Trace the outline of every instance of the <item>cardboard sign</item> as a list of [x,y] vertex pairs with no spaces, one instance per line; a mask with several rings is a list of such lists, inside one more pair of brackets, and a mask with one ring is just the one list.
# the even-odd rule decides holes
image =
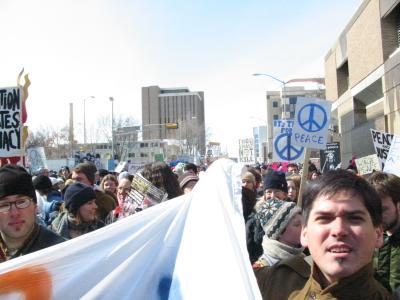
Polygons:
[[379,171],[381,170],[380,165],[380,163],[376,154],[366,156],[355,160],[358,172],[361,175],[369,174],[375,171]]
[[387,157],[384,169],[385,172],[389,173],[394,174],[400,177],[400,136],[396,135],[393,135],[393,138],[391,142],[391,146]]
[[22,112],[22,89],[18,87],[10,87],[8,88],[0,88],[0,157],[10,157],[23,155],[22,136],[22,122],[21,118]]
[[341,163],[340,148],[340,144],[339,142],[336,142],[332,143],[328,143],[326,144],[326,148],[324,150],[320,150],[320,158],[321,172],[324,173],[330,170],[334,170],[340,167]]
[[292,131],[294,123],[294,120],[274,120],[274,125],[273,134],[274,138],[273,143],[273,161],[278,162],[288,162],[286,161],[294,162],[303,161],[303,156],[304,148],[302,147],[294,146],[292,142]]
[[330,118],[331,102],[325,100],[312,98],[305,98],[299,97],[296,104],[295,121],[293,129],[293,144],[299,146],[312,149],[325,149],[327,141],[328,129]]
[[374,146],[376,153],[381,165],[381,170],[385,168],[384,167],[387,157],[391,144],[391,142],[393,138],[393,134],[388,133],[379,131],[372,129],[370,129]]

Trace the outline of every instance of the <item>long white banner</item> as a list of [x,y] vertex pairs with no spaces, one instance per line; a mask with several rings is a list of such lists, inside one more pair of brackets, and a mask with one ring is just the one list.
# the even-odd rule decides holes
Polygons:
[[248,257],[246,248],[244,223],[241,205],[241,166],[229,160],[223,159],[214,163],[201,178],[192,193],[157,205],[132,216],[93,232],[52,247],[0,264],[0,298],[19,299],[23,296],[27,299],[261,299],[257,284]]

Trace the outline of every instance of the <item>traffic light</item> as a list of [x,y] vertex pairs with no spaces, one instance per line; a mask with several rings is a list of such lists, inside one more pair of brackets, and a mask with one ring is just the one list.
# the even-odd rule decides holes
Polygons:
[[165,128],[170,129],[177,129],[178,127],[178,123],[166,123],[165,126]]

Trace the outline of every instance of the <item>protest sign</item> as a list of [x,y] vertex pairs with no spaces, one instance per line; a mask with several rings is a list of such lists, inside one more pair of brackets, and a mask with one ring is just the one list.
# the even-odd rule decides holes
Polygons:
[[375,150],[380,162],[381,166],[380,170],[384,169],[384,167],[390,147],[393,136],[393,134],[388,133],[379,131],[372,129],[370,129],[372,138],[374,145]]
[[155,186],[149,181],[145,178],[139,173],[136,173],[132,181],[131,185],[131,189],[126,200],[125,206],[127,211],[138,210],[142,210],[146,208],[162,202],[166,200],[168,196],[168,194]]
[[393,138],[391,142],[391,146],[389,150],[384,169],[385,172],[389,173],[394,174],[400,177],[400,136],[396,135],[393,135]]
[[27,156],[27,160],[30,170],[33,172],[37,170],[42,167],[46,167],[47,166],[45,152],[43,147],[36,147],[34,148],[28,148],[26,151]]
[[114,172],[119,173],[124,172],[122,171],[127,171],[128,163],[129,162],[124,161],[123,162],[119,162],[119,163],[115,169]]
[[358,172],[361,175],[369,174],[375,171],[379,171],[381,170],[380,163],[376,154],[372,154],[374,155],[371,155],[356,159],[355,161]]
[[327,141],[328,129],[330,118],[331,102],[324,100],[312,98],[307,98],[299,97],[297,101],[296,108],[293,131],[293,139],[292,143],[295,145],[311,149],[325,149]]
[[22,136],[22,128],[23,126],[21,118],[22,112],[22,87],[10,87],[8,88],[0,88],[0,157],[10,157],[23,155]]
[[239,161],[243,163],[254,163],[255,160],[254,155],[254,142],[253,138],[248,138],[244,139],[240,139],[239,142]]
[[304,148],[300,147],[294,146],[292,142],[292,132],[294,121],[292,120],[274,120],[273,137],[274,135],[273,146],[273,161],[278,162],[294,162],[303,161],[303,156],[302,158]]
[[[189,194],[167,201],[97,230],[62,243],[0,264],[0,296],[9,299],[19,299],[33,295],[41,299],[261,299],[259,288],[249,261],[246,247],[245,232],[241,203],[241,166],[225,159],[213,163],[200,180],[193,191]],[[221,269],[221,258],[228,262]]]
[[321,172],[324,173],[330,170],[334,170],[340,167],[341,163],[340,148],[340,144],[339,142],[336,142],[332,143],[328,143],[326,144],[326,148],[324,150],[320,150],[320,158]]

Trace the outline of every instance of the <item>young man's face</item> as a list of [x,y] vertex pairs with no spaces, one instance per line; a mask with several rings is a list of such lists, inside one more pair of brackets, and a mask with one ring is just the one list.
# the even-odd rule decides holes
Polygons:
[[303,225],[301,236],[301,242],[303,246],[308,247],[315,263],[319,268],[328,283],[334,282],[340,279],[351,275],[369,263],[372,259],[374,248],[382,247],[383,241],[382,229],[374,227],[371,217],[363,203],[362,198],[351,191],[343,190],[331,196],[322,195],[317,197],[312,206],[307,224]]
[[28,238],[34,227],[35,221],[35,217],[36,205],[32,200],[28,206],[24,208],[18,208],[14,205],[16,201],[20,201],[24,199],[32,199],[24,195],[11,195],[0,199],[0,205],[4,205],[6,203],[12,203],[10,210],[4,212],[0,212],[0,232],[2,236],[5,241],[22,242],[27,238]]

